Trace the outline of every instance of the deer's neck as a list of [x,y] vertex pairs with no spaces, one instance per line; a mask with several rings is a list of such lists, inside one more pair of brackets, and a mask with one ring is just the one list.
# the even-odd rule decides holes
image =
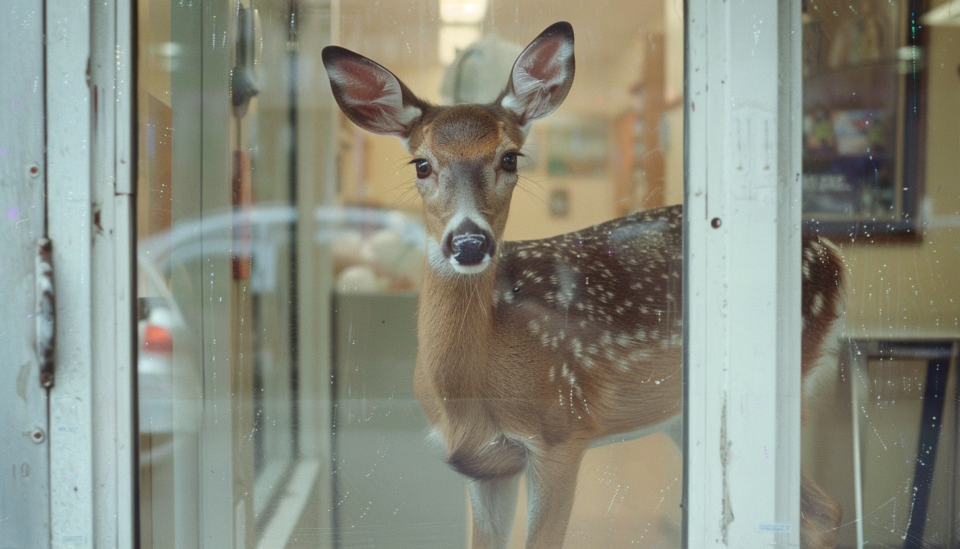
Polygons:
[[428,267],[422,281],[418,314],[418,347],[417,374],[423,382],[429,383],[439,397],[449,399],[465,399],[482,398],[483,374],[488,371],[494,337],[496,266],[492,265],[482,273],[470,276],[438,274]]

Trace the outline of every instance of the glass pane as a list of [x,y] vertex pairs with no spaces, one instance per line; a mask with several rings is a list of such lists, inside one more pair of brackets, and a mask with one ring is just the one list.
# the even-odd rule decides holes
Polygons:
[[[489,376],[489,385],[519,396],[479,404],[517,419],[489,441],[532,454],[548,448],[541,433],[587,446],[578,477],[564,547],[680,546],[681,453],[680,448],[680,224],[679,205],[683,178],[683,16],[680,2],[382,2],[192,1],[139,0],[138,106],[138,293],[139,313],[140,529],[143,547],[219,545],[278,547],[376,546],[397,547],[465,547],[471,535],[469,482],[450,465],[472,472],[435,437],[414,388],[418,352],[451,352],[450,341],[426,339],[417,319],[451,306],[459,313],[438,325],[476,325],[482,309],[470,295],[519,311],[483,341],[485,350],[524,347],[511,375]],[[531,126],[520,152],[518,186],[489,223],[504,283],[439,301],[427,258],[441,219],[416,189],[417,166],[399,138],[365,133],[337,109],[320,51],[334,42],[386,66],[422,99],[438,105],[494,101],[507,84],[515,58],[546,28],[562,19],[571,23],[576,37],[576,81],[559,110]],[[522,547],[527,533],[527,486],[521,482],[510,546]],[[642,210],[651,212],[597,230],[589,227]],[[491,428],[482,417],[469,433]],[[477,349],[457,359],[479,362]],[[498,157],[500,173],[513,170]],[[530,381],[534,363],[541,378]]]
[[840,249],[846,266],[845,338],[849,338],[817,385],[807,385],[810,402],[804,428],[805,463],[807,470],[843,508],[843,524],[837,531],[837,546],[949,547],[958,545],[957,422],[958,407],[957,378],[958,297],[955,287],[958,237],[956,215],[960,210],[955,173],[958,168],[957,39],[956,2],[807,0],[804,6],[804,208],[808,226],[830,236]]
[[[314,305],[319,288],[299,293],[296,149],[292,148],[291,87],[287,6],[205,5],[199,2],[142,1],[139,5],[139,83],[138,281],[140,324],[139,391],[141,471],[141,534],[144,547],[195,546],[212,534],[240,545],[256,542],[292,476],[316,473],[317,450],[306,453],[300,432],[302,405],[299,371],[304,347],[309,364],[317,362],[313,333],[301,345],[299,328],[315,329],[312,318],[301,318],[301,311]],[[308,246],[305,260],[323,266],[317,246]],[[317,386],[315,374],[305,377]]]
[[[436,104],[495,101],[506,84],[515,60],[526,45],[556,20],[570,21],[576,37],[576,82],[559,110],[531,126],[519,160],[520,179],[513,194],[502,239],[512,241],[547,238],[580,230],[631,212],[679,203],[682,196],[682,14],[674,4],[610,2],[588,7],[575,2],[452,2],[430,3],[379,4],[343,2],[337,44],[381,63],[421,98]],[[421,278],[423,239],[442,240],[437,228],[449,222],[429,211],[409,260],[384,255],[410,229],[382,230],[400,216],[423,224],[424,204],[417,189],[414,167],[404,165],[415,158],[396,137],[372,135],[341,116],[338,185],[342,203],[392,213],[370,216],[368,226],[340,241],[339,258],[352,265],[338,271],[335,314],[337,390],[338,533],[347,545],[462,546],[468,545],[471,507],[462,478],[444,460],[449,449],[435,442],[425,446],[421,438],[428,425],[413,395],[416,316],[448,305],[421,295],[384,295],[391,287],[404,291]],[[681,467],[679,418],[674,416],[674,442],[664,432],[586,451],[581,467],[564,547],[679,546]],[[591,397],[580,394],[579,382],[590,375],[584,365],[560,359],[567,344],[597,351],[603,336],[583,326],[594,321],[586,286],[570,291],[568,308],[544,310],[534,316],[532,302],[524,302],[523,291],[550,292],[550,277],[565,271],[580,284],[599,284],[598,291],[610,292],[615,284],[580,270],[594,259],[556,258],[530,250],[530,269],[544,271],[543,284],[513,272],[509,287],[497,288],[501,308],[516,307],[523,319],[520,342],[556,354],[558,362],[542,373],[550,385],[550,413],[576,401],[578,417],[591,414]],[[522,480],[510,547],[522,547],[527,534],[527,487]],[[668,304],[662,292],[648,310],[660,310],[664,322],[679,318],[679,301]],[[610,296],[609,313],[616,314],[641,302],[644,296]],[[448,322],[475,325],[476,305],[461,304],[467,308]],[[656,404],[679,412],[679,383],[662,389],[674,400]],[[479,10],[476,18],[443,16],[457,7]],[[422,283],[431,292],[442,292],[443,282],[431,279]],[[386,336],[391,324],[406,338],[401,342]],[[520,400],[543,399],[531,385]],[[569,241],[554,241],[557,251],[570,250]],[[651,384],[668,380],[652,375],[643,380]],[[650,413],[650,423],[670,416]],[[429,336],[421,323],[421,344]],[[610,330],[609,338],[625,335]],[[559,287],[556,300],[565,300]]]

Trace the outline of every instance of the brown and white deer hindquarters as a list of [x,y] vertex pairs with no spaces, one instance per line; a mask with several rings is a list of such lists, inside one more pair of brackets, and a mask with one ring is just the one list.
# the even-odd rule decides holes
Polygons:
[[[501,548],[507,545],[515,510],[520,473],[526,473],[529,502],[527,548],[560,547],[567,527],[581,458],[589,445],[598,439],[655,425],[680,413],[682,386],[682,207],[676,206],[642,212],[573,233],[537,241],[509,242],[501,241],[517,176],[518,158],[531,123],[552,113],[566,97],[574,77],[573,30],[568,23],[555,23],[534,40],[517,59],[504,92],[496,102],[484,105],[435,106],[416,97],[395,75],[369,59],[339,47],[327,47],[322,53],[336,101],[351,121],[371,132],[401,137],[414,159],[417,187],[422,197],[429,250],[420,293],[415,393],[428,418],[445,442],[449,464],[469,478],[473,515],[473,548]],[[815,237],[808,237],[803,249],[804,373],[816,362],[827,331],[838,315],[840,264],[835,254]],[[802,538],[808,547],[832,547],[833,529],[839,522],[839,507],[821,490],[804,477]]]

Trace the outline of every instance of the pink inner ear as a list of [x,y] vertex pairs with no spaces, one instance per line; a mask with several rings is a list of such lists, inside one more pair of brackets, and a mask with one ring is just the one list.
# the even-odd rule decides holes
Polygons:
[[523,65],[526,72],[532,77],[539,80],[548,82],[559,78],[564,66],[560,61],[559,51],[564,47],[564,43],[562,39],[554,38],[552,39],[547,39],[535,49],[529,59],[526,59]]
[[[383,113],[382,107],[374,104],[365,104],[362,102],[358,102],[351,107],[356,114],[371,121],[371,123],[379,120]],[[378,96],[373,98],[376,99]]]
[[385,96],[387,84],[380,76],[377,70],[361,63],[346,61],[338,66],[340,74],[335,76],[342,89],[353,101],[363,103],[373,102]]

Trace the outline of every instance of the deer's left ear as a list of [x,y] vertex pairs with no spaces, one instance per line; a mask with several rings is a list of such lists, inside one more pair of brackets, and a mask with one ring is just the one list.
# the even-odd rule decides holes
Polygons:
[[520,55],[514,64],[508,84],[499,102],[505,108],[515,113],[520,117],[522,127],[527,128],[531,122],[549,115],[562,103],[572,85],[575,71],[574,48],[574,38],[572,26],[566,22],[558,22],[545,29]]

